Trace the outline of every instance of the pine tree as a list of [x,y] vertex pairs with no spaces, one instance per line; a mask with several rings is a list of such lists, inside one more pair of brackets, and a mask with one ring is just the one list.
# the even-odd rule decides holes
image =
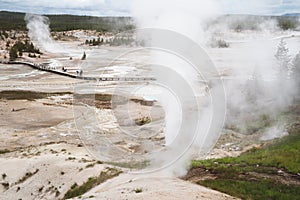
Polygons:
[[86,58],[86,54],[85,51],[82,57],[82,60],[85,60]]
[[36,52],[35,51],[35,49],[33,43],[31,41],[29,48],[29,50],[28,51],[32,53]]
[[300,73],[300,50],[293,60],[293,68],[296,70],[294,71],[299,71]]
[[9,57],[10,61],[12,61],[16,60],[16,59],[18,56],[18,50],[15,48],[11,48],[9,52]]
[[6,45],[7,49],[10,45],[10,41],[7,41]]
[[299,88],[300,82],[300,77],[299,79],[300,75],[300,50],[293,60],[293,75],[292,73],[293,80],[294,80],[297,87],[297,91],[298,90],[297,92],[299,96],[300,94],[300,86]]
[[281,75],[281,77],[285,75],[289,76],[291,72],[291,60],[292,60],[290,55],[289,54],[289,49],[287,47],[287,43],[282,39],[279,44],[276,52],[275,57],[278,63],[279,68],[278,71],[280,77]]

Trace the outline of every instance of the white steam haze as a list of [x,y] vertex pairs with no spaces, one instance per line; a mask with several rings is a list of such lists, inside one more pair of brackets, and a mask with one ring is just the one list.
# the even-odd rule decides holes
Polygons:
[[40,47],[44,50],[48,52],[55,53],[61,53],[65,52],[64,48],[53,40],[51,37],[49,26],[50,23],[48,17],[34,14],[29,14],[28,12],[25,16],[25,20],[27,25],[28,33],[28,34],[30,38],[36,45]]
[[166,0],[162,1],[156,0],[151,1],[141,0],[133,0],[132,9],[132,15],[135,19],[139,28],[158,28],[171,30],[177,32],[186,36],[200,44],[205,41],[205,37],[204,30],[205,22],[212,19],[220,14],[219,8],[215,1],[205,1],[189,0],[185,1],[179,0]]
[[[199,84],[199,78],[195,69],[188,63],[179,56],[171,52],[153,51],[151,55],[151,63],[159,67],[153,70],[156,78],[167,85],[172,83],[172,79],[179,82],[173,86],[173,91],[179,98],[180,105],[174,102],[174,96],[170,93],[163,92],[157,99],[163,107],[165,111],[165,121],[166,125],[165,134],[166,145],[169,151],[154,158],[153,163],[161,166],[162,163],[171,164],[166,170],[168,174],[179,175],[183,175],[186,171],[187,165],[194,154],[205,153],[210,149],[213,142],[217,138],[219,133],[207,134],[210,127],[212,112],[211,110],[212,106],[207,100],[198,101],[199,96],[203,96],[203,91],[205,86]],[[206,37],[204,29],[206,22],[219,15],[218,6],[214,1],[204,1],[190,0],[186,1],[172,0],[159,1],[135,0],[132,5],[132,14],[139,28],[150,28],[161,29],[175,32],[188,38],[201,46],[206,43]],[[184,94],[184,88],[188,87],[182,85],[176,78],[167,70],[160,70],[159,66],[169,68],[175,72],[174,76],[178,75],[187,82],[196,98],[198,103],[202,105],[202,111],[197,113],[197,104],[193,109],[187,102],[191,101],[188,91]],[[154,35],[150,35],[152,44],[159,44],[162,39],[159,34]],[[199,117],[200,125],[197,130],[193,130],[192,125],[193,118]],[[178,156],[182,152],[186,153],[173,163],[166,163],[173,161],[169,159]],[[181,114],[175,106],[181,106]],[[178,38],[174,38],[174,44],[176,44]],[[193,146],[189,146],[191,141]],[[183,48],[189,48],[183,45]],[[208,143],[204,144],[205,140]]]
[[[216,62],[215,64],[225,65],[230,73],[223,77],[226,90],[227,105],[226,126],[235,127],[242,133],[251,134],[251,130],[246,123],[257,122],[266,118],[271,121],[276,121],[278,114],[292,104],[295,98],[299,98],[297,78],[289,78],[289,71],[293,72],[292,59],[282,64],[275,56],[280,39],[276,38],[270,39],[269,36],[278,30],[277,24],[273,19],[257,23],[257,32],[234,33],[229,24],[236,23],[229,18],[225,24],[220,24],[207,28],[207,22],[215,20],[222,12],[222,6],[242,6],[241,12],[246,9],[247,13],[255,10],[259,5],[269,10],[272,6],[272,1],[249,1],[235,4],[231,1],[166,0],[162,1],[134,0],[132,6],[132,14],[139,28],[154,28],[174,31],[187,37],[203,47],[208,44],[211,39],[217,36],[222,37],[228,37],[227,33],[237,36],[244,40],[242,43],[232,40],[230,44],[234,46],[235,50],[230,50],[214,54],[208,54],[216,58],[222,54],[232,54],[229,60],[224,60],[220,63]],[[211,114],[210,110],[212,105],[201,100],[197,102],[203,106],[200,115],[201,127],[197,131],[198,138],[186,154],[168,169],[171,174],[180,175],[184,174],[190,160],[195,153],[204,153],[211,148],[212,143],[219,133],[210,136],[205,134],[209,128]],[[201,95],[200,84],[196,82],[196,73],[190,66],[177,56],[171,54],[154,51],[151,56],[154,64],[165,66],[177,72],[188,82],[200,100]],[[172,147],[171,143],[178,135],[178,122],[181,118],[177,111],[169,103],[173,98],[165,94],[158,99],[165,109],[166,117],[166,145]],[[286,134],[284,127],[275,123],[266,132],[266,136],[261,139],[271,139]],[[158,163],[162,162],[186,147],[185,141],[174,144],[175,148],[167,154],[154,159]],[[293,58],[300,49],[296,47],[284,56]],[[151,43],[160,43],[160,38],[156,35],[151,38]],[[185,137],[191,138],[189,130],[185,130]],[[159,74],[159,76],[171,77],[169,74]],[[211,91],[220,86],[212,86]],[[181,85],[177,84],[179,90]]]

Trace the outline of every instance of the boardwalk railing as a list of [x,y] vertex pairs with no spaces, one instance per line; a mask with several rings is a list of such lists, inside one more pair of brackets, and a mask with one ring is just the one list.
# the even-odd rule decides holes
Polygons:
[[155,79],[156,78],[148,77],[98,77],[93,77],[77,75],[68,73],[63,71],[59,71],[47,66],[43,64],[39,64],[27,62],[19,61],[13,61],[3,62],[3,61],[0,63],[7,64],[21,64],[29,66],[35,69],[52,73],[68,77],[72,78],[85,80],[102,81],[154,81]]

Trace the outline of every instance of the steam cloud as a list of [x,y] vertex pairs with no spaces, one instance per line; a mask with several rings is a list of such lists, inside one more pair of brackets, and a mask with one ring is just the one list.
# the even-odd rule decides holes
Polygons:
[[[205,1],[190,0],[185,2],[178,0],[170,0],[162,1],[156,0],[152,1],[142,0],[133,1],[132,13],[139,28],[153,28],[173,31],[186,37],[198,44],[202,45],[206,43],[206,34],[204,30],[206,22],[219,15],[218,5],[211,1]],[[197,130],[189,130],[186,126],[181,133],[179,130],[180,126],[188,125],[191,120],[183,117],[179,112],[173,96],[169,93],[163,92],[157,99],[163,107],[165,111],[166,130],[165,131],[166,145],[169,151],[156,157],[153,162],[158,164],[170,162],[170,158],[188,148],[187,152],[167,169],[167,173],[175,175],[183,175],[186,171],[186,167],[193,154],[206,152],[211,146],[213,141],[218,135],[206,135],[209,128],[211,116],[211,106],[206,102],[197,102],[206,106],[202,111],[199,119],[202,126]],[[193,90],[198,101],[200,96],[203,95],[203,86],[199,86],[199,78],[194,68],[177,56],[169,53],[153,51],[151,55],[151,62],[156,65],[160,65],[172,69],[186,81]],[[157,69],[156,79],[162,79],[175,78],[169,76],[172,74],[163,74]],[[151,35],[151,43],[159,43],[161,39],[160,35]],[[178,84],[174,90],[178,92],[182,89],[183,85]],[[191,108],[181,105],[182,112],[186,112]],[[195,133],[196,139],[192,144],[193,146],[189,147],[189,143],[193,138]],[[181,101],[189,101],[188,97],[184,97]],[[176,37],[173,42],[176,44]],[[196,117],[192,112],[191,116]]]
[[[276,120],[276,115],[293,103],[293,99],[298,98],[298,87],[296,78],[289,78],[285,69],[292,69],[291,64],[291,58],[288,62],[281,64],[277,62],[281,61],[274,57],[277,49],[277,44],[272,40],[265,40],[252,40],[246,48],[244,47],[235,53],[228,65],[227,69],[231,74],[229,78],[224,81],[227,95],[228,106],[226,122],[226,126],[236,126],[243,133],[248,133],[252,131],[246,128],[248,122],[260,120],[265,116]],[[159,1],[135,0],[132,6],[132,13],[140,29],[147,27],[171,30],[184,35],[188,37],[200,45],[205,46],[211,38],[215,37],[217,32],[224,36],[228,33],[232,32],[230,24],[234,22],[230,19],[224,24],[216,24],[210,27],[206,24],[216,19],[222,13],[220,8],[226,2],[214,1],[204,1],[190,0],[186,1],[174,0]],[[152,55],[152,61],[157,64],[168,66],[181,75],[190,83],[195,90],[200,87],[195,82],[196,78],[191,70],[175,56],[154,52]],[[167,103],[173,100],[164,93],[164,97],[159,99],[165,110],[166,116],[166,145],[170,144],[175,136],[179,118],[178,112]],[[186,156],[172,166],[169,170],[176,175],[180,175],[184,173],[189,160],[193,154],[205,146],[210,146],[197,141]],[[257,28],[265,34],[278,30],[277,25],[273,19],[267,21],[259,22]],[[267,136],[262,139],[268,139],[272,138],[272,131],[275,137],[281,136],[280,131],[284,131],[282,124],[276,124],[266,132]],[[209,118],[208,107],[202,111],[202,121],[208,124]],[[179,148],[185,148],[184,143],[176,145],[178,149],[172,152],[177,153]],[[151,42],[159,42],[160,38],[152,37]],[[260,1],[260,5],[268,5],[268,1]],[[249,35],[244,35],[245,39],[249,40]],[[210,127],[202,127],[204,130]]]
[[28,12],[25,16],[25,20],[27,25],[28,30],[28,34],[31,40],[44,50],[53,53],[63,53],[65,52],[63,47],[52,40],[49,27],[49,21],[48,17],[34,14],[28,14]]

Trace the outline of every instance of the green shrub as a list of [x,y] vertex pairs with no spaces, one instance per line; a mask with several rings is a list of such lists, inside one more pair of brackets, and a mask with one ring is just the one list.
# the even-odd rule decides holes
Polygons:
[[143,191],[143,189],[141,188],[135,188],[133,191],[136,193],[142,193]]
[[0,150],[0,154],[5,154],[11,152],[7,149],[2,149],[4,150]]

